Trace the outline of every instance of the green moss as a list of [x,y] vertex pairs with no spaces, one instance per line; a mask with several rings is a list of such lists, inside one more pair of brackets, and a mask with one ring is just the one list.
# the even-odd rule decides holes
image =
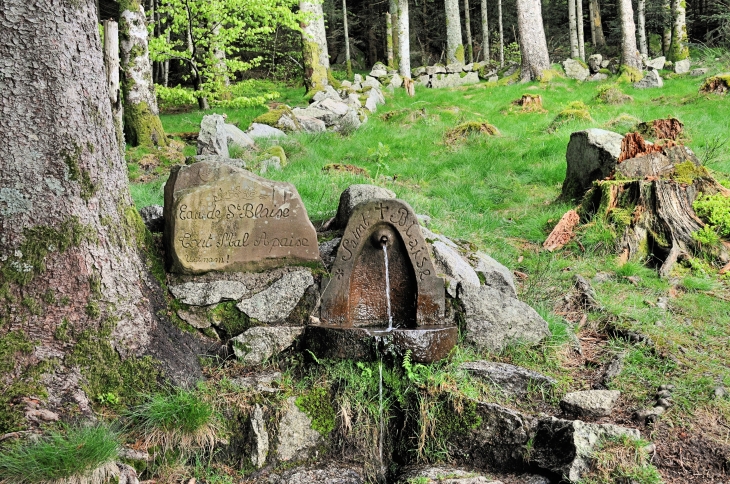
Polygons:
[[336,412],[332,404],[333,399],[326,388],[322,387],[318,387],[312,389],[307,393],[296,398],[295,404],[300,410],[308,415],[312,421],[311,427],[322,435],[326,436],[335,429]]
[[31,314],[36,315],[40,315],[42,312],[40,304],[32,297],[26,297],[22,300],[21,304],[27,308]]
[[319,58],[321,49],[317,43],[313,41],[302,41],[302,49],[303,61],[305,68],[305,73],[304,78],[307,89],[307,93],[305,97],[309,98],[313,97],[316,92],[324,90],[328,82],[328,73],[326,68],[320,63]]
[[462,64],[466,63],[465,62],[465,53],[463,45],[459,45],[456,49],[454,55],[456,59],[456,61]]
[[714,76],[708,77],[700,88],[700,92],[715,92],[723,94],[729,90],[730,90],[730,73],[724,73]]
[[255,325],[255,322],[244,313],[237,309],[235,300],[221,303],[210,309],[208,315],[212,324],[222,329],[229,337],[233,337],[242,333],[246,330]]
[[98,319],[101,315],[101,311],[97,302],[95,301],[90,301],[85,308],[85,311],[86,315],[93,319]]
[[[331,69],[327,69],[327,78],[329,85],[333,87],[336,91],[337,90],[341,89],[341,82],[334,77],[332,73]],[[350,70],[351,72],[351,68],[350,66]]]
[[554,131],[563,125],[571,121],[593,121],[587,106],[581,101],[573,101],[566,106],[554,119],[548,128],[548,132]]
[[630,226],[632,222],[633,218],[633,207],[621,208],[616,207],[610,210],[607,218],[610,222],[616,226],[617,233],[622,233],[624,228]]
[[255,118],[252,122],[271,126],[286,130],[290,129],[278,123],[282,116],[287,115],[299,129],[300,127],[299,122],[289,106],[281,105],[264,113]]
[[46,291],[42,296],[43,301],[47,304],[55,304],[56,302],[56,298],[53,289],[50,288],[46,290]]
[[69,342],[70,340],[68,333],[68,329],[69,323],[68,319],[64,317],[61,323],[54,332],[54,338],[59,341],[64,342]]
[[539,80],[542,83],[548,83],[557,78],[561,78],[565,77],[561,72],[556,69],[547,69],[542,71]]
[[710,176],[708,170],[703,166],[698,166],[689,160],[675,165],[674,170],[669,176],[678,183],[692,184],[695,179],[708,177]]
[[730,198],[720,193],[712,195],[706,195],[700,194],[693,204],[693,208],[698,216],[706,223],[714,228],[723,237],[730,237]]
[[267,149],[265,153],[270,156],[275,156],[279,158],[282,167],[286,166],[287,162],[287,157],[284,149],[279,145],[274,145]]
[[609,75],[609,76],[613,74],[612,73],[609,69],[604,68],[600,68],[598,72],[602,74]]
[[639,81],[644,77],[641,71],[635,68],[625,65],[621,65],[619,69],[619,76],[616,82],[623,83],[634,83]]
[[46,270],[45,261],[48,254],[54,252],[63,253],[71,247],[78,247],[83,241],[97,243],[97,235],[94,229],[80,223],[78,217],[71,217],[60,225],[58,229],[45,226],[37,226],[24,229],[23,234],[24,240],[14,255],[0,265],[0,273],[6,281],[23,285],[29,284],[35,276]]
[[498,86],[504,86],[513,84],[518,82],[520,78],[521,70],[519,69],[516,71],[511,75],[506,77],[500,78],[498,82],[497,83]]
[[[123,113],[123,121],[126,140],[131,146],[144,146],[148,147],[167,146],[167,141],[166,136],[159,117],[152,112],[146,102],[134,103],[125,102]],[[128,87],[125,91],[125,98],[128,93]]]

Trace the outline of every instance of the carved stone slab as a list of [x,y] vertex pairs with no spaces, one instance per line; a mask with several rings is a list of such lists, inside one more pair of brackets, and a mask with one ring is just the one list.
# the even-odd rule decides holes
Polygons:
[[255,271],[294,264],[320,261],[316,233],[296,188],[288,183],[271,181],[240,168],[211,161],[205,161],[186,166],[175,166],[165,187],[165,242],[168,271],[194,275],[210,271]]
[[394,199],[375,199],[358,204],[353,211],[343,235],[329,278],[323,278],[322,289],[321,319],[323,324],[347,327],[388,326],[386,288],[385,254],[382,246],[384,241],[387,249],[390,296],[394,327],[409,328],[424,325],[443,325],[445,300],[444,281],[438,278],[416,216],[410,206],[405,201]]

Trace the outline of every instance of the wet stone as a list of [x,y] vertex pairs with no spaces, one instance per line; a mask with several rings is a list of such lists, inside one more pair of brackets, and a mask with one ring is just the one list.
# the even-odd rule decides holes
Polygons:
[[316,233],[296,188],[288,183],[271,181],[239,168],[213,162],[202,162],[187,166],[174,166],[165,188],[165,242],[168,271],[177,273],[197,274],[213,271],[253,271],[298,264],[309,264],[320,261]]

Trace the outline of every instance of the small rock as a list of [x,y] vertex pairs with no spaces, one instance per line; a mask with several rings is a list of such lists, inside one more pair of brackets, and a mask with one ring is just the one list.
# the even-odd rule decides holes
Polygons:
[[656,70],[651,70],[638,82],[634,83],[634,87],[638,89],[655,88],[659,88],[663,87],[663,81]]
[[396,198],[396,194],[391,190],[373,185],[363,184],[350,185],[345,191],[341,194],[333,228],[345,228],[348,222],[351,214],[355,206],[362,202],[373,199],[387,199]]
[[695,68],[697,69],[693,69],[690,73],[691,76],[706,76],[709,71],[709,69],[705,68]]
[[248,316],[261,322],[268,323],[280,322],[286,319],[300,301],[307,288],[314,284],[313,276],[309,270],[299,270],[286,273],[269,287],[247,299],[242,300],[235,306]]
[[279,372],[265,372],[246,377],[233,378],[230,382],[243,389],[251,389],[261,393],[276,393],[280,391],[279,384],[282,374]]
[[601,63],[603,60],[602,54],[594,54],[588,57],[588,65],[591,73],[593,74],[597,73],[601,68]]
[[159,205],[151,205],[142,208],[139,212],[146,227],[153,233],[160,233],[164,231],[164,224],[163,207]]
[[51,422],[59,420],[59,415],[56,413],[46,409],[30,409],[25,412],[25,417],[30,420],[38,422],[38,421]]
[[656,405],[662,407],[666,409],[669,409],[671,406],[671,402],[668,400],[664,398],[661,398],[657,400]]
[[145,451],[141,451],[128,447],[124,446],[119,449],[119,457],[126,460],[135,461],[141,461],[148,462],[152,459],[149,453]]
[[303,115],[297,115],[297,119],[304,132],[309,133],[320,133],[326,131],[326,126],[325,122],[321,120],[316,118]]
[[598,82],[603,81],[608,79],[608,75],[603,73],[598,73],[592,74],[588,79],[587,77],[587,81],[592,82]]
[[225,121],[222,115],[214,114],[204,116],[202,120],[197,142],[197,155],[218,155],[227,158],[229,157],[228,144],[228,136],[225,127]]
[[716,386],[713,392],[715,400],[716,399],[720,399],[724,398],[727,394],[727,393],[726,389],[722,386]]
[[259,139],[278,138],[282,138],[287,137],[286,133],[279,129],[264,124],[256,123],[252,123],[246,133],[250,137],[255,140]]
[[529,389],[539,387],[550,388],[556,384],[555,380],[539,373],[525,368],[505,363],[482,361],[465,362],[459,367],[496,385],[499,389],[507,393],[519,395],[527,394]]
[[666,297],[659,297],[656,305],[660,308],[666,310],[668,307],[668,298]]
[[278,459],[283,462],[305,460],[319,443],[321,439],[321,435],[310,426],[312,422],[309,416],[298,408],[296,404],[296,397],[290,397],[287,401],[287,407],[283,416],[279,424],[279,430],[277,452]]
[[254,434],[254,448],[251,457],[251,461],[256,468],[259,469],[265,465],[266,458],[269,451],[269,439],[261,406],[257,403],[254,408],[254,411],[250,421],[252,433]]
[[225,300],[236,300],[242,297],[245,293],[247,289],[243,283],[236,281],[219,280],[210,282],[189,282],[175,286],[170,286],[170,290],[175,298],[186,304],[194,306],[206,306],[218,303]]
[[659,70],[664,68],[664,66],[666,59],[663,55],[652,60],[646,61],[645,64],[649,70]]
[[674,72],[677,74],[685,74],[689,72],[690,70],[691,62],[689,58],[686,59],[674,62]]
[[613,390],[588,390],[569,393],[564,396],[560,403],[561,408],[567,412],[577,415],[592,417],[600,417],[610,415],[616,402],[620,396],[620,392]]
[[671,398],[671,392],[668,390],[661,390],[657,392],[656,397],[659,398]]
[[177,312],[177,316],[184,321],[189,324],[193,327],[197,329],[205,329],[211,326],[211,323],[207,316],[205,310],[200,311],[196,311],[192,310],[179,309]]
[[605,272],[599,272],[591,279],[594,283],[598,284],[609,281],[613,278],[612,274]]
[[304,327],[285,327],[281,326],[269,327],[259,326],[248,329],[243,333],[231,339],[232,348],[237,358],[247,365],[258,365],[262,364],[271,357],[276,355],[292,345],[295,341],[304,331]]

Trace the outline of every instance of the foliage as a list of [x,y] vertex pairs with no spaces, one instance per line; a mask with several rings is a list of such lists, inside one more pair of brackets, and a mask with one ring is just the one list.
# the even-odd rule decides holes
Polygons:
[[102,425],[80,427],[64,427],[59,431],[53,431],[40,439],[17,444],[0,452],[0,481],[22,484],[33,484],[67,480],[72,482],[101,484],[108,481],[112,470],[104,465],[109,464],[115,469],[114,460],[117,456],[120,446],[117,433]]
[[297,407],[308,415],[312,420],[312,428],[321,434],[326,436],[335,429],[335,424],[336,414],[332,404],[331,397],[327,389],[323,387],[315,387],[305,394],[297,397],[295,403]]
[[170,107],[194,105],[197,101],[194,91],[180,86],[180,85],[173,87],[166,87],[162,85],[156,84],[155,87],[158,103],[163,107]]
[[377,148],[369,148],[367,153],[369,158],[375,162],[377,168],[375,178],[377,179],[381,171],[386,171],[390,169],[390,168],[386,161],[390,155],[390,148],[386,145],[379,141]]
[[704,220],[722,237],[730,237],[730,197],[726,196],[721,193],[711,195],[700,194],[695,201],[693,207],[698,216]]

